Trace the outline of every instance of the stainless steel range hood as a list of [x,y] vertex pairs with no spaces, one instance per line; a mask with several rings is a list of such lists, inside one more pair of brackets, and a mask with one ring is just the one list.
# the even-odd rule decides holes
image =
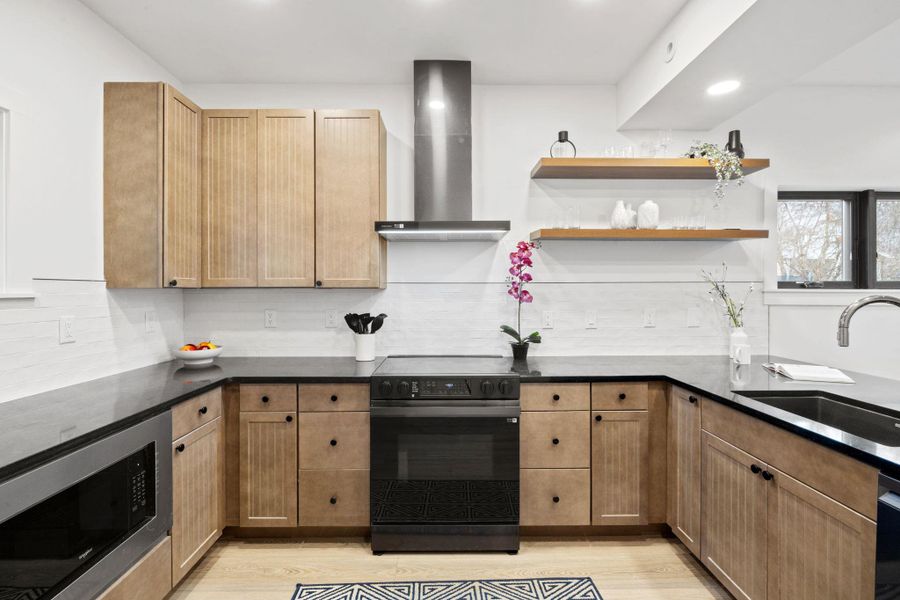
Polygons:
[[375,229],[381,236],[394,241],[450,241],[499,240],[510,230],[510,221],[472,221],[471,75],[471,63],[467,61],[428,61],[414,61],[414,182],[414,221],[382,221],[376,223]]

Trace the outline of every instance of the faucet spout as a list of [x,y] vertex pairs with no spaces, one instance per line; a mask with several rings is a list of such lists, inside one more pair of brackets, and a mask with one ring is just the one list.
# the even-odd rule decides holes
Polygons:
[[872,295],[856,301],[847,306],[842,313],[839,319],[837,338],[839,347],[845,347],[849,346],[849,328],[850,322],[854,314],[862,308],[871,304],[890,304],[900,308],[900,298],[886,295]]

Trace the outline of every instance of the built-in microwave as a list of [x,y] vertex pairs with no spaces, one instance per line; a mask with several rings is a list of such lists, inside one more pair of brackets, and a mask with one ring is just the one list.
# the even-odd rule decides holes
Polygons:
[[171,524],[171,417],[168,412],[90,444],[0,484],[0,598],[61,599],[95,597],[165,536]]

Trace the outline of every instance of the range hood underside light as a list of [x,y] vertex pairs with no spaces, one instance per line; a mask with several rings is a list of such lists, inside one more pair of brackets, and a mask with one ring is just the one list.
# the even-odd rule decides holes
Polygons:
[[390,241],[497,241],[501,239],[510,231],[510,221],[399,221],[382,221],[375,224],[375,229],[378,234]]

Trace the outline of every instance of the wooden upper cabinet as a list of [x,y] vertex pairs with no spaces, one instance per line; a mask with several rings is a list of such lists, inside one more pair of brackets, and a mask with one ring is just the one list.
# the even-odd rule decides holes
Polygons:
[[105,277],[109,288],[200,287],[200,109],[172,86],[162,83],[107,82],[104,86],[104,249]]
[[323,287],[362,288],[384,288],[386,276],[386,241],[374,232],[374,222],[386,218],[386,132],[378,110],[316,110],[316,284]]
[[315,280],[315,161],[314,110],[258,110],[258,287],[313,287]]
[[592,471],[592,524],[597,525],[635,525],[648,523],[649,423],[647,411],[603,411],[592,413],[591,463]]
[[257,110],[203,110],[202,145],[202,287],[256,287],[257,283]]
[[701,474],[701,404],[698,397],[682,389],[673,387],[669,399],[668,411],[667,512],[668,516],[667,520],[674,533],[694,555],[700,556]]

